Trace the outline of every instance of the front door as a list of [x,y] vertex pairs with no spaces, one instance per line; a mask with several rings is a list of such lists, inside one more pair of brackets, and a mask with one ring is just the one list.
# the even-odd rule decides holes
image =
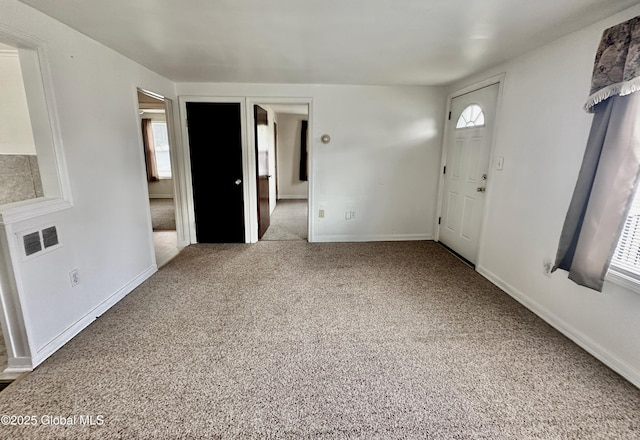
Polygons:
[[240,103],[186,102],[186,108],[191,165],[196,234],[198,243],[222,243],[245,242],[242,153],[241,122],[241,110]]
[[450,120],[448,127],[448,139],[445,151],[444,186],[439,235],[439,240],[455,252],[473,264],[476,263],[481,225],[486,194],[486,187],[489,176],[489,159],[496,108],[498,89],[498,83],[452,99]]
[[270,225],[270,185],[269,164],[269,143],[268,114],[266,110],[255,104],[254,111],[255,144],[257,167],[256,171],[257,175],[258,215],[258,238],[261,239]]

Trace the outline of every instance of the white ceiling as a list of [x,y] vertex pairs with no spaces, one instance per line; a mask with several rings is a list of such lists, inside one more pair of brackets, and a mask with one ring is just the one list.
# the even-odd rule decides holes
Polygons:
[[639,0],[272,0],[107,0],[21,0],[174,81],[355,84],[398,84],[431,85],[446,84],[525,52],[637,4]]

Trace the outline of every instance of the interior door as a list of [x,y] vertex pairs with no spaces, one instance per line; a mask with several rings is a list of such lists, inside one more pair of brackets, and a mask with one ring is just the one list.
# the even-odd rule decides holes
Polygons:
[[256,169],[258,201],[258,238],[261,239],[270,225],[270,186],[269,181],[271,177],[269,174],[269,144],[268,115],[266,110],[255,104],[254,112],[256,161],[257,165]]
[[198,243],[222,243],[245,242],[243,187],[241,120],[241,110],[240,103],[187,102],[186,107],[191,165],[196,234]]
[[447,144],[445,150],[446,158],[444,172],[444,185],[439,236],[441,242],[473,264],[476,263],[486,192],[486,185],[489,178],[489,156],[496,110],[498,83],[452,99]]

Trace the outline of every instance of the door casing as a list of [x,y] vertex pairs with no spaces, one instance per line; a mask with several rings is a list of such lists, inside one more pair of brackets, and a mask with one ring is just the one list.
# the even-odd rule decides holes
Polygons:
[[[241,97],[214,97],[192,96],[181,96],[179,99],[181,124],[183,143],[183,153],[182,158],[184,169],[184,174],[186,183],[186,193],[188,217],[188,224],[190,243],[194,244],[198,242],[197,240],[193,190],[192,186],[193,176],[191,170],[191,155],[189,143],[186,106],[187,102],[208,103],[236,103],[240,105],[240,117],[241,127],[246,119],[246,112],[245,99]],[[248,220],[247,206],[248,188],[252,179],[251,175],[247,175],[247,147],[246,130],[241,129],[242,164],[243,168],[242,187],[244,202],[245,242],[247,235],[247,228]]]
[[253,121],[253,113],[246,110],[260,104],[306,104],[308,108],[308,126],[309,138],[308,151],[309,171],[308,182],[309,186],[308,201],[308,242],[314,242],[314,224],[312,215],[313,209],[313,173],[313,99],[309,97],[246,97],[238,96],[222,97],[185,95],[179,97],[180,117],[180,123],[182,138],[182,152],[181,156],[183,171],[183,186],[186,198],[189,239],[190,243],[197,243],[192,185],[191,165],[186,116],[186,102],[240,103],[243,128],[241,138],[242,147],[243,183],[245,239],[247,243],[258,243],[258,216],[256,208],[258,198],[255,174],[256,164],[255,149],[253,143],[248,141],[254,139],[255,133]]
[[[498,83],[498,92],[496,106],[495,120],[492,128],[493,134],[489,148],[489,170],[495,169],[495,149],[497,129],[500,116],[505,73],[502,73],[458,90],[448,95],[447,106],[445,114],[445,126],[442,146],[438,196],[436,215],[434,222],[436,229],[435,239],[439,242],[440,234],[440,225],[438,220],[442,215],[442,211],[444,192],[444,176],[443,172],[447,159],[447,147],[450,135],[449,134],[451,124],[456,124],[457,121],[448,119],[449,112],[451,112],[452,100],[458,97]],[[490,177],[486,184],[486,196],[482,215],[475,266],[478,268],[482,266],[482,261],[484,244],[486,233],[488,213],[490,209],[492,199],[491,194],[492,180]]]

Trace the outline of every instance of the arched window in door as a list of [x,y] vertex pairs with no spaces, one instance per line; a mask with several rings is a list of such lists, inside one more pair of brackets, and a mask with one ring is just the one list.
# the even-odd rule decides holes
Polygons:
[[475,104],[471,104],[464,109],[459,118],[456,125],[456,129],[472,127],[480,127],[485,125],[485,118],[484,113],[482,109],[479,105]]

